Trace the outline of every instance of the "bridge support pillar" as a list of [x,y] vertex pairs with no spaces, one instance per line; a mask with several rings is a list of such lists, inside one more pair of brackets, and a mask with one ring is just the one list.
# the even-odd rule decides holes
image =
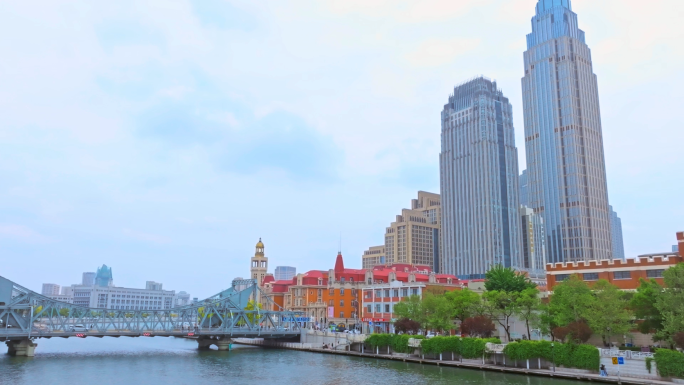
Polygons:
[[214,344],[215,341],[214,341],[210,339],[197,339],[198,347],[199,350],[209,350],[211,345]]
[[39,345],[28,339],[25,340],[14,340],[6,342],[8,349],[8,354],[15,356],[20,356],[33,357],[35,354],[35,348]]
[[228,339],[224,339],[226,340],[219,340],[214,342],[214,343],[217,347],[219,351],[229,351],[231,348],[232,344],[232,340]]

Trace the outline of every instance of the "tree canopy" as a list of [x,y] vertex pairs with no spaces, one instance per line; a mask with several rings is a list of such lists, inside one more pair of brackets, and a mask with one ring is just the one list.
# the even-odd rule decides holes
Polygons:
[[662,330],[656,333],[656,338],[659,340],[667,341],[671,344],[675,343],[674,336],[681,332],[684,332],[684,263],[680,263],[664,271],[663,276],[665,284],[665,289],[657,296],[656,307],[660,312],[662,316]]
[[522,273],[516,271],[510,267],[505,267],[500,264],[498,264],[491,267],[487,272],[485,276],[485,287],[487,291],[521,292],[528,288],[533,288],[537,285],[533,283]]
[[637,325],[638,330],[643,334],[647,334],[653,331],[660,331],[663,327],[663,321],[661,312],[656,306],[658,297],[664,288],[654,280],[656,279],[645,280],[641,277],[640,284],[630,301],[630,307],[634,312],[636,318],[644,321]]

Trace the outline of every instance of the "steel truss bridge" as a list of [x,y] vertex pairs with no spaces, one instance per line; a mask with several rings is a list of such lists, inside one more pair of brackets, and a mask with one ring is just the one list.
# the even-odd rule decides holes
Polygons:
[[[302,312],[286,311],[261,293],[254,280],[233,281],[232,287],[202,301],[189,305],[160,310],[127,310],[85,307],[55,300],[32,291],[0,276],[0,341],[5,341],[8,346],[8,353],[15,355],[32,356],[37,345],[34,340],[41,338],[98,337],[186,337],[196,339],[200,348],[208,348],[213,344],[221,350],[229,350],[231,339],[239,337],[274,339],[297,338],[301,333],[301,325],[297,320],[304,316]],[[267,310],[254,306],[256,298],[261,298],[263,308],[276,310]]]

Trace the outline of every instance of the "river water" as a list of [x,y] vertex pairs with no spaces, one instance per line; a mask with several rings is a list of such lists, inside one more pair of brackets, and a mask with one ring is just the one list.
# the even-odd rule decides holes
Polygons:
[[383,360],[285,350],[275,350],[235,345],[231,352],[199,351],[195,341],[175,338],[79,338],[38,340],[35,358],[13,357],[0,353],[0,384],[21,385],[25,384],[66,385],[95,384],[99,385],[120,384],[174,385],[179,384],[207,385],[220,384],[295,384],[304,385],[379,384],[388,385],[411,384],[450,384],[577,385],[581,382],[453,368],[448,368]]

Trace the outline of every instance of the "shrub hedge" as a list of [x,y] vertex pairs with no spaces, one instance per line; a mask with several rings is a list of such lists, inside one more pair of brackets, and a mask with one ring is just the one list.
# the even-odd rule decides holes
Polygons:
[[417,335],[411,335],[381,334],[380,333],[371,335],[364,341],[374,348],[379,347],[385,347],[389,346],[394,351],[400,353],[408,353],[409,351],[408,340],[412,338],[417,339],[423,339],[425,336]]
[[656,349],[654,356],[658,373],[662,377],[671,377],[684,378],[684,354],[675,350],[665,349]]
[[521,360],[525,360],[535,358],[543,358],[548,361],[555,361],[555,365],[561,365],[567,367],[592,370],[598,370],[600,365],[600,354],[598,349],[592,345],[578,345],[574,344],[553,342],[553,349],[550,341],[521,341],[507,344],[504,350],[504,354],[512,359]]
[[487,342],[496,343],[502,343],[498,338],[490,338],[486,339],[476,338],[464,338],[453,336],[448,337],[444,336],[437,336],[422,341],[421,346],[424,353],[429,353],[438,354],[446,352],[452,352],[465,358],[481,358],[485,352],[485,347]]

